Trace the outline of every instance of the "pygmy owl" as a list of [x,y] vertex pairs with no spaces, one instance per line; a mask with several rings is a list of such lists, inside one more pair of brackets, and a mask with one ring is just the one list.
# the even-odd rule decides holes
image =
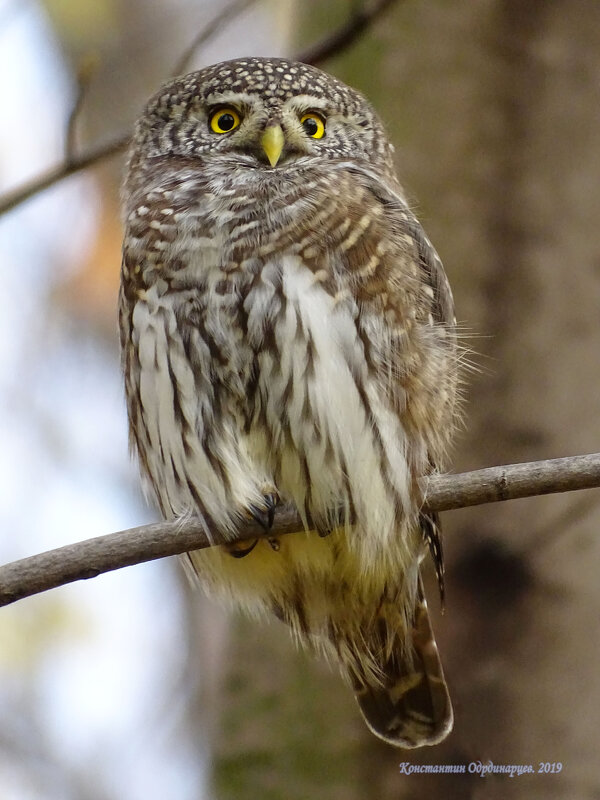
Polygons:
[[[135,129],[123,193],[125,230],[120,301],[120,329],[131,440],[162,514],[169,520],[194,515],[231,543],[187,554],[192,567],[209,591],[255,612],[273,613],[289,626],[295,638],[336,662],[353,689],[368,726],[382,739],[405,748],[440,742],[451,730],[452,710],[423,594],[419,565],[430,548],[442,587],[443,569],[437,518],[423,514],[419,478],[439,469],[454,426],[457,361],[452,297],[440,260],[409,207],[394,171],[391,146],[376,114],[361,94],[314,67],[275,58],[244,58],[212,66],[169,82],[150,100]],[[304,532],[235,544],[236,532],[251,515],[270,526],[277,503],[294,504],[304,521]]]

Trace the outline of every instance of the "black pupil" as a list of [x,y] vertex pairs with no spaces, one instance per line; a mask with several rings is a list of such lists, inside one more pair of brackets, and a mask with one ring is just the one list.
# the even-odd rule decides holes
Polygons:
[[317,121],[313,118],[308,118],[303,122],[303,126],[305,130],[310,136],[314,136],[318,132],[319,128]]
[[229,131],[234,127],[235,123],[235,119],[232,114],[225,113],[218,117],[218,124],[221,129],[225,131]]

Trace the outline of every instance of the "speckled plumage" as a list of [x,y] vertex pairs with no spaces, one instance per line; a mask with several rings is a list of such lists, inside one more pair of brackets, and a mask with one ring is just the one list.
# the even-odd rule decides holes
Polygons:
[[[452,727],[452,713],[419,579],[419,565],[428,544],[436,562],[441,586],[443,571],[437,519],[420,517],[419,477],[440,468],[454,426],[457,361],[452,300],[441,262],[408,206],[394,172],[391,147],[376,114],[360,94],[315,68],[282,60],[250,58],[219,64],[173,81],[156,94],[137,123],[124,190],[125,237],[120,304],[120,327],[131,437],[144,473],[166,519],[195,514],[231,538],[249,513],[267,516],[274,497],[295,505],[316,530],[239,546],[213,547],[189,556],[207,589],[256,613],[276,613],[300,641],[325,652],[350,680],[369,726],[382,738],[405,747],[439,742]],[[222,134],[211,129],[212,113],[220,108],[235,109],[240,125]],[[283,132],[281,151],[272,167],[264,147],[264,131],[275,126]],[[324,120],[325,135],[313,139],[300,121],[308,111]]]

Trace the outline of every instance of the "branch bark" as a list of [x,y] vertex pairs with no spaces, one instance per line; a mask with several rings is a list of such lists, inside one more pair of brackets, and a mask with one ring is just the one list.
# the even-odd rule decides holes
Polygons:
[[[209,531],[199,519],[192,518],[183,521],[155,523],[79,542],[10,563],[0,568],[0,606],[75,581],[91,578],[109,571],[160,558],[224,543],[218,531]],[[431,476],[425,483],[425,510],[442,511],[524,497],[600,487],[600,453],[488,468],[460,474]],[[248,522],[238,534],[239,541],[268,536],[280,536],[303,530],[301,520],[294,509],[282,509],[277,512],[274,527],[268,534],[256,523]]]

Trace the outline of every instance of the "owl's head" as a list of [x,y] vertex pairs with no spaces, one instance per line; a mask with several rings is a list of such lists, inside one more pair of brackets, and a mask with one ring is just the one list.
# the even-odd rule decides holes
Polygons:
[[380,121],[370,105],[362,95],[331,76],[314,67],[277,58],[242,58],[217,64],[176,79],[166,85],[151,99],[137,124],[134,145],[135,158],[150,159],[167,156],[194,157],[234,157],[238,165],[267,170],[284,168],[294,161],[319,158],[368,162],[370,167],[387,171],[392,169],[392,150]]

